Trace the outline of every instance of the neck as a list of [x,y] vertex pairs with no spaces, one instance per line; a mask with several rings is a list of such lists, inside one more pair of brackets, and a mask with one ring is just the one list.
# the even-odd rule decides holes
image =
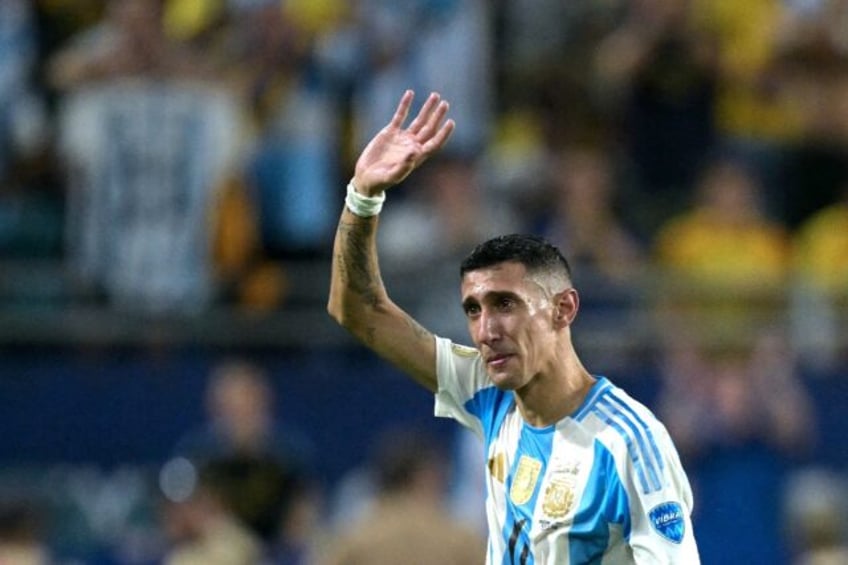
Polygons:
[[552,371],[537,374],[525,387],[515,391],[516,402],[524,420],[530,425],[536,427],[545,427],[553,424],[576,411],[582,403],[596,380],[583,366],[578,358],[572,353],[565,362]]

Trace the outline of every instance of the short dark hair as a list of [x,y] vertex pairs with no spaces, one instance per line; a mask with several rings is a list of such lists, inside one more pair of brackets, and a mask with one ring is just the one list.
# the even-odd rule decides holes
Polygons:
[[532,273],[546,271],[552,273],[561,273],[571,282],[571,269],[567,260],[558,248],[540,236],[528,234],[509,234],[495,237],[476,246],[462,262],[460,266],[460,276],[464,277],[465,273],[485,268],[504,262],[517,262],[523,264],[528,271]]

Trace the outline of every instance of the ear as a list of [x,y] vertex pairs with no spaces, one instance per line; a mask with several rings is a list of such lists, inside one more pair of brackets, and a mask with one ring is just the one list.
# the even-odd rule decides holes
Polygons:
[[579,296],[577,290],[573,288],[569,288],[555,295],[554,300],[554,324],[557,329],[571,325],[577,315],[579,308]]

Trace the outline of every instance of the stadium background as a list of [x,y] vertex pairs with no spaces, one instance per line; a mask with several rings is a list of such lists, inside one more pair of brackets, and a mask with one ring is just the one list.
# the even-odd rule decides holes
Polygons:
[[[735,435],[721,432],[684,458],[698,496],[695,527],[714,533],[701,539],[706,563],[794,563],[814,544],[845,545],[848,433],[848,248],[819,260],[808,220],[847,197],[848,2],[553,1],[165,1],[162,37],[144,27],[144,16],[122,20],[98,1],[5,1],[0,9],[0,532],[7,543],[18,541],[22,529],[48,548],[58,563],[154,563],[169,546],[158,515],[161,470],[186,432],[202,424],[207,417],[203,400],[209,373],[224,359],[246,359],[268,372],[282,429],[307,436],[314,449],[309,466],[323,496],[321,525],[329,524],[338,487],[351,472],[367,464],[375,440],[386,429],[411,426],[432,432],[457,457],[461,439],[454,424],[432,418],[432,398],[352,341],[325,314],[332,230],[356,151],[389,114],[402,87],[440,90],[453,102],[459,128],[444,157],[389,197],[382,239],[386,283],[397,300],[430,328],[465,341],[455,296],[457,259],[479,237],[510,227],[525,228],[569,241],[568,227],[577,220],[554,211],[559,200],[573,197],[572,208],[603,218],[606,234],[624,232],[621,239],[597,238],[596,247],[615,249],[610,257],[592,246],[577,249],[578,286],[586,289],[576,339],[585,361],[662,414],[675,389],[669,333],[681,330],[656,314],[664,299],[698,296],[696,317],[680,319],[718,360],[749,350],[745,345],[762,329],[780,339],[767,371],[789,375],[798,395],[780,409],[808,412],[801,438],[790,451],[771,446],[772,431],[755,427]],[[661,250],[663,229],[697,199],[702,171],[715,159],[754,174],[760,213],[750,216],[752,230],[770,224],[785,232],[785,256],[776,272],[762,255],[707,257],[697,273],[678,273]],[[181,159],[222,165],[207,173],[214,182],[139,180],[139,209],[147,206],[144,189],[161,187],[165,200],[186,213],[175,221],[188,223],[199,244],[157,261],[184,232],[155,218],[145,236],[121,232],[128,218],[151,219],[91,204],[117,197],[94,182],[99,160],[111,145],[157,162],[152,146],[185,152]],[[612,195],[595,210],[573,205],[581,199],[595,200],[578,190],[557,193],[559,170],[587,166],[587,176],[572,182],[598,183],[592,164],[607,168]],[[184,146],[163,134],[167,120],[208,106],[209,129],[198,134],[215,147]],[[121,53],[108,33],[77,40],[100,24],[110,22],[121,33],[137,33],[144,56],[98,67],[102,53]],[[97,138],[96,107],[111,107],[130,129],[160,119],[152,130],[136,137],[106,128]],[[848,232],[848,222],[827,224],[821,232],[836,239]],[[136,6],[143,13],[157,3],[142,0],[111,3]],[[720,274],[739,268],[742,283],[724,280]],[[203,192],[198,211],[187,184]],[[739,317],[739,306],[766,305]],[[143,241],[115,250],[114,240]],[[215,96],[220,90],[233,94],[223,104]],[[714,240],[708,224],[705,250]]]

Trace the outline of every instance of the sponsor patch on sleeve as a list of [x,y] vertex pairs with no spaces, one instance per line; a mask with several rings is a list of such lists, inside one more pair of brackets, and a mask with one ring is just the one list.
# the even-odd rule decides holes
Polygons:
[[664,502],[657,505],[650,510],[648,514],[651,523],[653,527],[661,536],[674,543],[681,543],[685,533],[685,523],[683,510],[680,504],[676,502]]

